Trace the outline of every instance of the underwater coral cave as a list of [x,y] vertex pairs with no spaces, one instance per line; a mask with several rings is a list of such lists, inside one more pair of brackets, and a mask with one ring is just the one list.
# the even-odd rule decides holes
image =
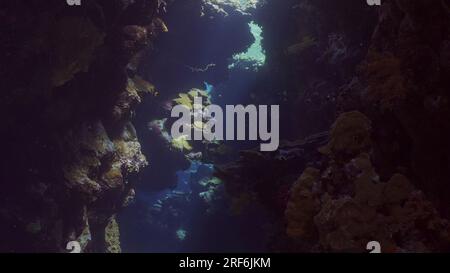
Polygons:
[[[54,0],[16,0],[0,2],[0,45],[2,54],[0,68],[3,151],[0,175],[0,252],[68,253],[75,250],[85,253],[274,253],[368,252],[369,243],[378,243],[383,252],[450,252],[450,185],[450,107],[449,100],[450,80],[450,4],[441,0],[383,0],[378,7],[363,0],[89,0],[74,1]],[[194,135],[178,134],[178,127]],[[269,141],[274,149],[262,149]],[[185,123],[174,111],[190,120]]]

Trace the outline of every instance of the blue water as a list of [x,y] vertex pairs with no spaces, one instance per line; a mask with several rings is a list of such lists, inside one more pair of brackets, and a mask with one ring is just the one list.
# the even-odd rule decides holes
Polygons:
[[[214,178],[214,165],[205,163],[200,160],[192,160],[188,169],[176,171],[177,184],[173,188],[156,192],[151,192],[137,189],[135,203],[120,215],[122,250],[126,252],[172,253],[177,252],[263,252],[266,248],[266,241],[267,233],[264,229],[268,222],[268,215],[256,203],[240,215],[233,214],[230,209],[231,202],[226,195],[225,189],[223,185],[218,186],[217,192],[219,199],[207,203],[198,193],[204,193],[205,188],[197,182],[203,179]],[[211,75],[205,73],[205,77],[192,86],[190,81],[187,88],[203,86],[206,93],[211,96],[212,103],[222,106],[226,104],[245,104],[250,97],[251,90],[255,89],[256,77],[256,67],[262,66],[265,61],[265,55],[261,47],[262,29],[252,21],[248,26],[256,41],[244,52],[230,56],[230,77],[224,82],[215,82]],[[213,40],[205,43],[202,52],[207,58],[211,47],[215,45]],[[167,162],[156,166],[163,168],[170,166],[178,166]],[[154,154],[149,154],[149,158],[157,158],[159,150],[155,149]],[[143,183],[151,183],[148,177],[139,177]],[[209,213],[210,205],[214,205],[214,213]],[[239,143],[238,148],[243,145],[253,146],[249,143]],[[167,179],[166,175],[152,178]]]

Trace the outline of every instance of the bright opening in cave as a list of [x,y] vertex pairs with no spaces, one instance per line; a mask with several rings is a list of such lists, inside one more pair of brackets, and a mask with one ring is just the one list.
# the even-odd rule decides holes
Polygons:
[[248,25],[253,36],[255,40],[253,44],[244,52],[233,55],[232,62],[229,66],[229,69],[232,69],[236,67],[240,67],[246,69],[251,69],[256,70],[264,64],[266,60],[266,56],[264,51],[262,47],[262,35],[263,31],[262,28],[253,21],[251,21]]

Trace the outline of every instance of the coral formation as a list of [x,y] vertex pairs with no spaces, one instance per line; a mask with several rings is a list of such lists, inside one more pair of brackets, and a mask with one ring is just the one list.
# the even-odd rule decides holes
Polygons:
[[[122,252],[121,237],[134,236],[120,231],[121,209],[127,205],[140,226],[164,235],[172,250],[189,243],[206,230],[216,237],[217,229],[202,224],[224,224],[230,217],[245,218],[245,213],[253,209],[269,218],[261,230],[270,234],[269,250],[287,252],[365,252],[367,241],[381,242],[383,252],[444,252],[450,249],[449,205],[450,133],[449,113],[450,29],[449,5],[444,1],[414,0],[387,0],[375,8],[360,0],[333,1],[325,0],[199,0],[177,1],[155,0],[91,0],[74,9],[61,0],[33,1],[17,0],[1,3],[0,68],[3,151],[0,175],[0,252],[67,252],[66,242],[77,240],[83,252]],[[174,122],[167,111],[179,104],[193,111],[195,96],[201,96],[205,105],[245,104],[281,105],[280,132],[283,141],[277,151],[261,152],[250,142],[191,141],[187,137],[172,138],[168,130]],[[192,130],[202,130],[209,120],[205,118],[190,125]],[[202,215],[201,220],[192,217],[192,211]]]
[[159,32],[168,30],[164,23],[157,15],[158,0],[136,1],[92,1],[77,8],[78,12],[71,12],[64,1],[49,0],[38,4],[27,1],[16,1],[1,6],[0,11],[10,15],[1,19],[4,26],[1,48],[6,54],[2,59],[2,68],[0,76],[3,83],[2,90],[1,110],[10,113],[4,116],[4,125],[11,128],[4,135],[8,143],[5,156],[11,169],[7,172],[3,169],[2,190],[0,199],[2,230],[0,251],[29,252],[39,251],[64,252],[67,241],[76,240],[80,242],[83,252],[120,252],[117,222],[113,217],[131,195],[134,186],[128,182],[128,176],[138,171],[147,165],[133,125],[130,121],[134,108],[146,93],[155,94],[154,87],[132,68],[138,66],[140,53],[149,47]]
[[106,252],[111,253],[119,253],[121,252],[120,241],[120,234],[119,227],[115,218],[116,217],[112,217],[108,223],[105,229],[105,244]]
[[[234,198],[238,207],[242,204],[259,202],[274,213],[276,222],[272,247],[276,251],[351,252],[365,252],[366,242],[374,240],[380,241],[384,252],[443,252],[449,249],[448,196],[448,134],[448,81],[444,75],[448,74],[447,56],[442,50],[448,46],[449,18],[445,13],[442,1],[385,1],[378,15],[354,1],[347,1],[334,4],[329,1],[292,0],[288,3],[280,1],[268,1],[257,10],[257,23],[264,28],[263,46],[267,56],[266,68],[272,80],[266,85],[260,84],[259,99],[273,98],[277,95],[267,95],[273,90],[286,90],[278,101],[290,115],[281,118],[281,128],[285,138],[307,140],[280,147],[278,153],[260,154],[254,151],[243,151],[238,161],[219,168],[218,174],[223,180],[228,193]],[[328,134],[316,135],[331,128]],[[364,24],[356,23],[364,16]],[[288,13],[293,16],[276,16]]]
[[[293,184],[285,215],[287,223],[287,228],[286,232],[289,237],[297,239],[318,242],[318,244],[311,246],[317,251],[330,251],[334,252],[351,251],[364,251],[366,243],[371,240],[376,240],[382,243],[385,252],[423,252],[442,251],[450,245],[449,237],[450,227],[449,222],[440,217],[433,205],[425,198],[422,192],[416,189],[405,175],[398,173],[394,174],[388,181],[382,182],[373,165],[370,155],[366,153],[367,145],[350,148],[354,158],[340,161],[329,161],[329,165],[324,167],[322,172],[316,169],[307,168],[298,181]],[[346,128],[346,134],[333,134],[327,146],[334,146],[330,143],[346,142],[349,136],[358,136],[361,132],[360,127]],[[367,122],[367,118],[360,113],[343,113],[338,119],[333,129],[349,115],[359,115],[361,120]],[[329,157],[334,159],[341,150],[337,149],[330,149]],[[416,242],[417,236],[422,239]]]
[[319,150],[323,153],[331,156],[335,159],[347,156],[352,156],[364,150],[370,145],[371,122],[365,115],[358,111],[342,113],[337,119],[333,125],[330,132],[330,142]]

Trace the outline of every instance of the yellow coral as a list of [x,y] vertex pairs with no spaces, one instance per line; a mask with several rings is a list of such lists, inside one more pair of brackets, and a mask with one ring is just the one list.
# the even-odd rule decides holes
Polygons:
[[203,99],[202,103],[204,104],[202,105],[207,105],[211,104],[209,95],[206,91],[193,88],[195,89],[191,89],[188,93],[179,93],[177,98],[173,100],[176,104],[181,105],[183,105],[190,109],[194,109],[194,100],[197,96],[198,97]]
[[183,105],[189,108],[189,109],[193,109],[193,103],[189,95],[182,93],[180,93],[178,98],[174,99],[174,102],[180,105]]
[[188,95],[193,98],[198,97],[208,97],[208,93],[206,91],[197,89],[192,89],[192,90],[188,92]]

